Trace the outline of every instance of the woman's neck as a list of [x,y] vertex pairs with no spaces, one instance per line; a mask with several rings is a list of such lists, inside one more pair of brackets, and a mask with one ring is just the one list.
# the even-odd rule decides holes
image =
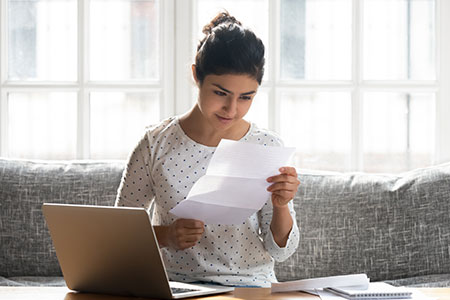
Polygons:
[[231,127],[225,130],[218,130],[210,125],[204,117],[199,109],[196,105],[188,112],[179,118],[180,125],[186,135],[196,142],[206,146],[215,147],[218,145],[221,139],[240,140],[248,131],[250,127],[249,123],[243,119],[239,121]]

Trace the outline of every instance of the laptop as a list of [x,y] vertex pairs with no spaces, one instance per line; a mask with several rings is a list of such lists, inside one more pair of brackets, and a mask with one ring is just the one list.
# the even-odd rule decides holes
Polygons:
[[126,296],[168,299],[174,299],[229,292],[235,288],[218,285],[191,284],[169,281],[154,231],[147,211],[143,208],[137,208],[52,204],[44,203],[42,208],[56,252],[61,269],[68,288],[76,291]]

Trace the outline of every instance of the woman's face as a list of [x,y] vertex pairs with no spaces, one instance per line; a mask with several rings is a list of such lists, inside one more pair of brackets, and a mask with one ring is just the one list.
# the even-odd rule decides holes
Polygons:
[[224,130],[229,129],[244,117],[250,108],[253,99],[259,86],[256,80],[247,75],[237,75],[233,74],[215,75],[212,74],[205,77],[202,84],[198,84],[199,90],[198,106],[204,117],[215,129]]

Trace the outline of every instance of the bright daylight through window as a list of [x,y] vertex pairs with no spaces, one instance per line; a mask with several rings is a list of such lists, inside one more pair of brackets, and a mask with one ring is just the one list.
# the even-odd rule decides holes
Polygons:
[[[265,77],[246,119],[277,132],[288,146],[296,146],[295,165],[300,168],[334,170],[339,171],[400,172],[437,163],[450,158],[450,140],[444,140],[442,130],[450,124],[436,113],[448,107],[441,74],[449,74],[448,65],[438,63],[450,59],[441,54],[449,42],[442,40],[442,25],[449,13],[440,11],[441,7],[449,8],[440,0],[196,0],[183,2],[179,0],[1,0],[1,20],[0,156],[39,159],[125,159],[147,125],[153,124],[170,115],[183,113],[180,107],[189,107],[196,101],[195,88],[188,74],[201,32],[201,26],[220,10],[226,9],[261,37],[266,47]],[[184,11],[182,18],[177,18],[176,9]]]

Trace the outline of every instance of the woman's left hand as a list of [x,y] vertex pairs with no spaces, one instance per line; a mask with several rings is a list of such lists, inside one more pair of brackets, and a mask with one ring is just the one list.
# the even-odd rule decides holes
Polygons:
[[297,191],[300,182],[297,177],[297,173],[295,167],[283,167],[279,169],[280,174],[267,178],[267,182],[274,183],[266,189],[273,194],[271,196],[273,207],[283,207],[287,205],[289,201],[293,199]]

